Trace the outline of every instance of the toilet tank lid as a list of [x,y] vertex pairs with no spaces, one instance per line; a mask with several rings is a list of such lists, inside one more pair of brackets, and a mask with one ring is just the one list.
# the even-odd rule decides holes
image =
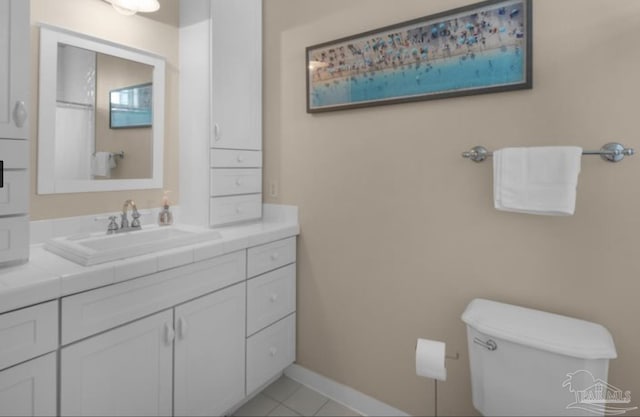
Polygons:
[[617,357],[615,346],[611,335],[606,328],[598,324],[560,315],[483,299],[475,299],[467,307],[461,318],[468,325],[489,336],[551,352],[584,359],[612,359]]

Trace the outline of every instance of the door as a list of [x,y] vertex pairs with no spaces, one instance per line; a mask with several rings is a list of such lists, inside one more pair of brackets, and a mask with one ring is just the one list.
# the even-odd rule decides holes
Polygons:
[[29,1],[19,0],[0,0],[0,138],[7,139],[28,139],[28,132],[27,113],[28,109],[29,87],[30,24]]
[[261,52],[262,4],[261,0],[212,0],[211,7],[212,26],[211,30],[212,42],[212,117],[211,148],[261,150],[262,59]]
[[104,416],[168,416],[172,414],[172,371],[173,333],[173,311],[165,311],[66,347],[61,350],[61,415]]
[[56,353],[50,354],[37,358],[0,372],[0,416],[56,416]]
[[246,284],[243,282],[225,290],[220,291],[188,303],[175,309],[176,328],[175,357],[175,416],[220,415],[244,399],[245,390],[245,322]]

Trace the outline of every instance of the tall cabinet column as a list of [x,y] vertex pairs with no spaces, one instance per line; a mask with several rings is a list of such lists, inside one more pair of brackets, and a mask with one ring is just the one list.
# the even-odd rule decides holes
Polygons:
[[181,145],[181,204],[184,209],[183,216],[187,222],[201,225],[218,226],[258,219],[262,216],[262,11],[262,0],[196,0],[181,3],[180,52],[181,113],[180,117]]
[[30,26],[29,1],[21,0],[0,0],[0,159],[2,163],[2,183],[0,187],[0,267],[25,262],[29,256],[29,223],[28,212],[30,183],[28,170],[29,166],[29,123],[28,119],[29,103],[29,86]]

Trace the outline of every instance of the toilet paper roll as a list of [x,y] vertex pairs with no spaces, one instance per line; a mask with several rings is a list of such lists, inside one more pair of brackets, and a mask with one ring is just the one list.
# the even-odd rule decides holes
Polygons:
[[417,375],[442,381],[446,381],[447,373],[445,366],[446,344],[443,342],[424,339],[418,339],[416,349],[416,373]]

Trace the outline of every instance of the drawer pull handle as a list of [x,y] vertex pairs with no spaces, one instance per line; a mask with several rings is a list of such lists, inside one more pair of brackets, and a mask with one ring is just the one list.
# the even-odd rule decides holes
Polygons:
[[216,142],[220,140],[221,138],[221,132],[220,125],[217,123],[215,123],[213,127],[214,135],[214,139]]
[[238,163],[243,163],[244,161],[244,157],[242,155],[238,155],[237,160]]
[[274,253],[271,255],[271,259],[272,261],[276,261],[279,257],[279,255],[276,251],[276,253]]
[[275,303],[277,300],[278,299],[278,295],[276,294],[272,294],[270,297],[270,301],[273,303]]
[[236,186],[240,186],[244,183],[243,182],[241,178],[237,178],[235,182]]
[[271,347],[273,348],[270,348],[269,353],[271,357],[275,357],[277,353],[277,349],[275,347]]
[[178,320],[178,326],[179,336],[181,339],[185,339],[188,333],[188,326],[186,321],[183,317]]
[[236,213],[238,214],[242,214],[242,209],[240,207],[236,207]]
[[166,345],[171,345],[175,338],[175,332],[171,323],[165,323],[165,341]]

